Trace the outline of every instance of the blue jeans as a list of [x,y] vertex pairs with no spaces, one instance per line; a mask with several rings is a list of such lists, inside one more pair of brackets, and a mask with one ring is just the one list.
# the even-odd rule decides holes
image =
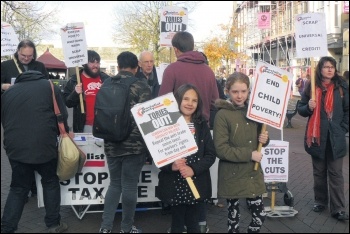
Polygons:
[[12,179],[10,189],[4,209],[1,222],[2,230],[9,232],[14,232],[17,228],[19,222],[24,208],[26,198],[34,180],[34,171],[36,170],[42,177],[41,181],[43,188],[43,196],[46,213],[44,221],[47,227],[55,226],[59,224],[61,218],[59,213],[60,211],[60,205],[61,199],[59,179],[56,174],[57,166],[57,158],[46,163],[40,164],[30,164],[22,163],[17,161],[9,160],[12,170]]
[[101,228],[112,230],[116,211],[121,197],[122,209],[122,213],[121,230],[128,232],[131,228],[134,222],[134,218],[137,201],[137,188],[139,176],[146,159],[146,153],[116,157],[107,157],[107,161],[110,175],[110,184],[106,194],[104,206],[104,212],[102,217],[103,221],[102,220]]

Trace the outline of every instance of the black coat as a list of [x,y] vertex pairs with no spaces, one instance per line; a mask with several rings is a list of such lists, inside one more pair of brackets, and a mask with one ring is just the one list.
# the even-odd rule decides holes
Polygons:
[[158,97],[158,95],[160,87],[156,70],[155,66],[153,66],[152,75],[153,75],[152,79],[147,79],[145,75],[143,73],[140,67],[138,69],[136,75],[135,73],[135,77],[145,79],[151,90],[152,95],[152,99]]
[[[214,145],[210,131],[206,122],[204,120],[200,123],[195,123],[195,128],[196,130],[195,137],[198,148],[197,155],[200,159],[196,162],[188,165],[192,168],[194,172],[193,181],[198,191],[200,196],[200,200],[210,199],[212,195],[212,189],[210,172],[210,168],[214,163],[216,158],[216,154]],[[159,199],[165,203],[171,204],[176,191],[175,190],[175,182],[176,174],[180,173],[177,171],[171,171],[172,163],[160,168],[160,172],[158,176],[159,180],[159,183],[156,189],[156,195]]]
[[[11,83],[11,78],[16,77],[20,74],[15,63],[13,59],[9,60],[8,60],[1,63],[1,85],[4,83]],[[33,60],[28,64],[28,71],[31,70],[38,71],[42,73],[45,77],[47,79],[49,78],[48,73],[43,63]],[[17,60],[18,65],[21,70],[21,72],[25,72],[24,66]]]
[[[78,133],[79,133],[83,132],[86,119],[86,115],[81,113],[81,108],[80,103],[79,94],[75,92],[75,87],[77,84],[77,78],[76,74],[71,76],[64,88],[64,94],[63,92],[64,101],[66,105],[69,109],[73,107],[73,132]],[[109,77],[108,75],[102,72],[101,71],[100,76],[102,82]],[[84,90],[83,93],[83,97],[84,109],[86,109],[86,105],[84,95]],[[80,74],[83,73],[81,69]]]
[[[57,119],[54,110],[52,91],[50,83],[43,74],[37,71],[27,71],[18,76],[14,85],[4,92],[1,98],[1,119],[4,131],[4,148],[8,157],[12,160],[24,163],[35,164],[45,163],[57,157],[58,153],[57,142],[57,136],[60,134],[57,126]],[[60,110],[64,120],[66,131],[68,131],[67,119],[68,115],[58,87],[54,85],[55,96]]]
[[[309,147],[307,146],[306,141],[306,133],[312,113],[314,113],[308,107],[308,103],[310,99],[310,95],[309,92],[303,92],[301,101],[299,101],[297,109],[299,114],[304,117],[309,117],[306,128],[304,140],[304,146],[307,153],[314,157],[325,159],[325,151],[327,139],[327,135],[329,134],[331,144],[333,152],[334,159],[343,157],[347,154],[347,150],[345,134],[349,131],[349,88],[345,81],[341,81],[340,84],[342,91],[338,87],[334,89],[333,98],[333,113],[332,118],[329,122],[326,112],[324,110],[323,101],[321,102],[320,125],[321,133],[320,145],[314,143]],[[343,98],[340,94],[343,93]],[[323,95],[322,100],[323,100],[325,95]]]

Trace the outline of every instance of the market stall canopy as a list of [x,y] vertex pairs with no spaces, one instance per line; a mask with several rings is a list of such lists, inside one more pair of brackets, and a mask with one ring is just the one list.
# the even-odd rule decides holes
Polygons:
[[39,57],[38,56],[37,61],[39,61],[43,63],[48,71],[51,70],[66,70],[67,68],[64,62],[60,60],[55,57],[50,53],[48,48],[47,47],[47,51]]

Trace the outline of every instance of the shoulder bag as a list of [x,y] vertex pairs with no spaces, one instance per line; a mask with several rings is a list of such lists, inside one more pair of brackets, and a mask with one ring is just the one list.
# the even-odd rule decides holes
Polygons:
[[70,179],[75,176],[75,174],[81,171],[86,161],[86,154],[81,150],[79,148],[69,134],[66,132],[61,114],[57,104],[54,91],[54,87],[52,81],[50,80],[52,91],[54,107],[55,113],[57,117],[58,126],[60,133],[59,140],[58,153],[57,174],[61,182],[62,181]]

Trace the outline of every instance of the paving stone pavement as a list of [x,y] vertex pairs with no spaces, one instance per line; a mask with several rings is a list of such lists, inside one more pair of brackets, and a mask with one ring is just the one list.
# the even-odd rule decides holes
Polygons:
[[[290,145],[289,164],[289,179],[287,187],[294,197],[294,209],[299,212],[293,217],[268,217],[263,225],[261,232],[264,233],[349,233],[349,221],[341,222],[331,217],[328,208],[324,211],[320,213],[316,213],[311,210],[313,205],[313,183],[311,157],[305,153],[303,145],[303,139],[306,123],[306,119],[296,114],[292,119],[293,128],[285,128],[281,131],[267,126],[271,140],[281,140],[288,141]],[[87,213],[80,221],[77,217],[70,206],[61,206],[61,212],[62,220],[68,223],[69,227],[68,232],[73,233],[97,233],[99,229],[101,222],[102,213],[92,211],[101,207],[95,206],[91,207],[92,213]],[[135,217],[135,225],[141,228],[146,233],[164,233],[170,225],[171,219],[170,211],[159,209],[142,209],[146,211],[137,211]],[[36,197],[31,197],[25,207],[19,225],[17,233],[46,233],[47,229],[44,222],[45,208],[38,208]],[[207,221],[210,229],[209,233],[223,233],[227,232],[227,213],[226,202],[222,200],[215,200],[213,204],[208,204],[208,210]],[[8,193],[11,177],[11,169],[1,140],[1,217]],[[344,159],[343,172],[345,181],[344,185],[346,201],[346,212],[349,212],[349,154]],[[241,200],[241,219],[240,228],[241,232],[246,232],[246,229],[249,224],[251,217],[247,210],[244,200]],[[285,206],[283,197],[285,194],[277,192],[276,197],[275,207]],[[115,225],[112,231],[119,232],[120,228],[121,213],[117,211],[115,219]],[[264,206],[270,206],[271,198],[271,194],[264,198]],[[1,139],[3,139],[3,130],[1,127]],[[291,107],[296,103],[291,100]],[[347,146],[349,146],[349,139],[347,136]]]

